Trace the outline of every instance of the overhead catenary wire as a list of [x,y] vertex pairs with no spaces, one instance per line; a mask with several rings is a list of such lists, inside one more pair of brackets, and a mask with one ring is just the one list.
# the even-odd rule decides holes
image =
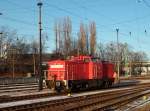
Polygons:
[[[89,18],[85,17],[83,17],[79,15],[67,10],[67,9],[62,8],[55,5],[46,3],[47,6],[50,6],[58,10],[69,14],[78,18],[83,19],[89,22],[90,21],[91,21]],[[109,26],[98,24],[96,24],[97,29],[101,29],[101,27],[105,27],[106,28],[110,31],[113,31],[114,29],[109,27]],[[122,34],[122,33],[121,32],[121,34]]]
[[[74,0],[71,1],[75,3],[73,4],[75,4],[79,7],[85,10],[85,11],[89,11],[95,13],[97,13],[98,17],[99,15],[105,17],[105,19],[113,20],[114,22],[115,19],[111,17],[109,17],[96,11],[91,9],[92,8],[87,8],[87,7],[82,4],[84,3],[80,4],[78,3],[80,2],[77,2]],[[148,17],[150,17],[150,14],[140,17],[137,18],[136,16],[136,18],[127,20],[114,23],[110,24],[108,24],[109,26],[113,25],[111,26],[122,24],[134,22],[138,20],[140,20],[144,19]],[[122,33],[120,34],[126,35],[128,34]],[[130,31],[129,30],[129,32],[130,32]]]
[[12,1],[13,0],[5,0],[5,2],[7,2],[20,8],[23,10],[29,10],[33,12],[36,12],[37,10],[27,7],[26,7],[22,5]]
[[85,6],[80,4],[74,0],[71,1],[74,2],[78,7],[83,9],[87,11],[87,10],[93,13],[97,13],[98,16],[102,16],[109,20],[116,20],[114,18],[110,17],[107,16],[97,11],[91,9],[89,10],[90,9]]
[[[91,21],[86,17],[84,17],[84,18],[77,14],[73,13],[72,12],[67,10],[67,9],[62,8],[52,4],[45,3],[46,6],[50,6],[60,11],[62,11],[73,16],[77,17],[81,19],[83,19],[87,21]],[[23,6],[17,3],[13,2],[9,0],[5,0],[12,4],[16,6],[18,6],[23,9],[35,11],[33,12],[37,11],[36,10],[29,8]],[[113,31],[114,29],[104,25],[101,25],[97,24],[97,29],[101,29],[101,27],[105,27],[106,28],[110,31]],[[126,35],[128,34],[122,33],[119,34]],[[84,8],[85,8],[85,7],[84,6]]]
[[[58,6],[46,3],[48,5],[46,6],[51,6],[56,9],[64,12],[73,15],[71,16],[75,16],[82,19],[82,18],[86,20],[90,21],[87,17],[85,18],[81,17],[81,16],[76,14],[69,11],[68,10],[70,9],[64,8],[66,9],[62,8],[58,7]],[[145,19],[145,17],[150,17],[150,15],[147,15],[137,18],[129,20],[123,21],[116,23],[110,24],[113,25],[114,25],[126,23],[128,22],[128,23],[137,21],[138,20]],[[97,29],[101,29],[102,27],[108,29],[110,31],[111,31],[115,32],[113,28],[110,28],[110,25],[108,26],[100,24],[98,24],[96,25]],[[121,32],[119,33],[124,36],[128,36],[128,34]],[[81,6],[82,8],[86,8],[87,7]],[[111,17],[110,19],[112,19]]]
[[[57,6],[49,4],[46,3],[47,6],[51,6],[52,8],[52,5],[54,9],[55,8],[60,11],[62,11],[69,14],[70,15],[75,16],[81,19],[88,20],[90,19],[86,17],[86,19],[84,16],[84,18],[77,14],[73,13],[72,12],[67,10],[68,9],[61,8]],[[38,25],[34,23],[25,22],[27,21],[19,20],[20,19],[17,20],[13,18],[13,19],[9,17],[7,17],[7,21],[9,19],[10,21],[10,18],[12,22],[13,21],[19,22],[24,24],[32,26],[30,25],[32,25],[36,27]],[[101,27],[104,27],[107,28],[112,31],[115,32],[113,28],[110,28],[110,26],[100,25],[102,26],[100,27],[98,27],[99,25],[97,27],[97,29],[101,29],[100,28],[102,29]],[[29,8],[25,7],[23,7],[21,5],[17,4],[13,4],[16,5],[20,6],[21,9],[21,6],[23,9],[30,10]],[[55,30],[50,27],[45,26],[44,28],[47,30]],[[130,34],[128,34],[121,32],[119,33],[124,36],[128,36]],[[32,11],[37,11],[33,9]],[[10,0],[6,0],[9,1],[10,3]],[[77,34],[77,32],[74,33]],[[129,21],[124,21],[127,22]]]
[[[28,8],[17,3],[13,2],[9,0],[5,0],[10,3],[11,3],[11,4],[21,8],[21,9],[25,9],[27,11],[32,11],[36,12],[36,10],[29,8]],[[58,7],[56,8],[64,11],[69,14],[73,15],[71,12],[67,11],[64,9],[64,10],[61,8]],[[17,19],[19,20],[17,20],[13,18],[7,17],[9,19],[20,22],[21,24],[21,20]],[[22,23],[27,24],[25,25],[30,24],[31,25],[32,24],[33,26],[33,23],[29,23],[29,22],[22,21]],[[50,27],[44,26],[44,28],[48,28]],[[77,17],[80,15],[75,15]],[[48,14],[47,12],[46,14]],[[62,30],[61,32],[63,32]],[[51,6],[52,6],[52,5],[51,4]],[[54,7],[53,6],[53,8],[54,8]],[[35,24],[34,23],[34,25],[35,25]],[[53,29],[52,28],[52,30],[53,30]]]
[[[12,17],[4,16],[3,19],[8,20],[13,22],[17,22],[25,25],[31,26],[35,28],[37,28],[37,25],[39,25],[35,23],[31,23],[26,21],[13,18]],[[25,35],[30,36],[35,36],[35,34],[31,35],[33,34],[18,34],[21,36],[27,36]],[[54,30],[49,27],[46,27],[42,26],[46,29],[49,30]],[[71,34],[78,36],[77,35],[77,33],[75,32]],[[100,40],[107,41],[108,39],[107,40],[105,39],[100,38],[102,39]],[[63,30],[58,30],[61,32],[66,32]],[[51,40],[55,41],[55,38],[51,38]],[[46,33],[52,35],[48,32],[44,32]]]
[[144,4],[148,7],[150,8],[150,4],[145,0],[143,0]]

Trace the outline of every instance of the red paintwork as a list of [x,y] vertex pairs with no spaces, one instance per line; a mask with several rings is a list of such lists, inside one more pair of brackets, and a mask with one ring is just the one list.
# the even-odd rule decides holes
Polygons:
[[102,62],[103,68],[103,77],[112,78],[114,78],[114,64],[107,62]]
[[66,68],[65,67],[65,61],[60,60],[56,60],[48,62],[48,78],[47,76],[48,80],[52,80],[55,75],[58,80],[63,80],[64,78]]
[[52,76],[56,76],[56,80],[81,80],[98,79],[103,79],[104,77],[113,78],[114,70],[114,65],[111,63],[106,62],[104,63],[100,61],[94,62],[92,60],[90,56],[79,56],[77,57],[71,57],[71,59],[69,60],[55,60],[48,62],[49,67],[48,70],[48,80],[52,80]]

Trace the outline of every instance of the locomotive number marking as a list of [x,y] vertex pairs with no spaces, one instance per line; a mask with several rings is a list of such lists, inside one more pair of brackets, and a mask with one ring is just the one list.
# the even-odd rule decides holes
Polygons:
[[50,68],[64,68],[64,65],[50,65]]

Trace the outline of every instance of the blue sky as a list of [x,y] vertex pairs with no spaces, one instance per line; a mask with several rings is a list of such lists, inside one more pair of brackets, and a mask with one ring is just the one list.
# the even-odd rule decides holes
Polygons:
[[[95,21],[97,29],[97,36],[98,42],[107,43],[111,41],[116,41],[116,28],[119,28],[119,41],[123,43],[126,42],[132,46],[134,50],[143,51],[147,52],[147,54],[150,54],[150,46],[149,48],[150,40],[150,0],[43,0],[42,15],[42,20],[43,32],[47,32],[49,39],[46,45],[49,47],[48,51],[52,51],[55,45],[54,38],[54,33],[53,29],[55,20],[63,18],[66,16],[70,17],[72,21],[72,32],[75,37],[77,32],[78,32],[80,23],[82,22],[87,24],[91,21]],[[32,39],[38,39],[38,9],[37,4],[38,0],[0,0],[0,12],[4,14],[0,16],[0,26],[8,26],[9,28],[16,29],[19,35],[26,35],[28,42]],[[129,32],[131,32],[131,37],[129,33]],[[145,29],[146,31],[148,33],[145,33]]]

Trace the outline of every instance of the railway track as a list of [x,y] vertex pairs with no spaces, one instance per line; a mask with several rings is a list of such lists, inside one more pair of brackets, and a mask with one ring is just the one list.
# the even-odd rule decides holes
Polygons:
[[27,78],[0,78],[0,97],[4,95],[9,95],[7,96],[14,94],[12,93],[20,92],[33,91],[38,89],[38,78],[34,77],[27,77],[29,78],[25,77]]
[[0,105],[2,103],[11,102],[23,100],[30,100],[39,98],[50,97],[54,96],[58,95],[56,96],[65,94],[67,93],[62,93],[58,94],[58,93],[52,91],[46,90],[42,92],[37,92],[36,90],[36,92],[32,90],[29,91],[31,92],[27,91],[21,92],[25,94],[11,95],[4,95],[0,96]]
[[134,86],[127,88],[116,89],[104,91],[86,92],[87,93],[73,94],[71,97],[63,96],[49,97],[45,98],[30,100],[19,101],[15,102],[5,103],[0,104],[0,111],[6,110],[9,111],[30,111],[34,110],[39,111],[61,111],[65,110],[66,111],[79,110],[83,111],[92,110],[97,110],[112,109],[116,109],[138,98],[143,95],[148,94],[150,93],[150,84],[146,83],[148,84],[142,84],[138,86]]
[[148,111],[150,108],[150,94],[146,95],[145,95],[132,102],[129,103],[124,106],[119,108],[117,111]]
[[[1,88],[0,88],[0,92],[4,92],[2,93],[0,93],[1,94],[0,99],[0,103],[11,102],[13,101],[26,100],[40,98],[55,96],[62,95],[67,95],[67,93],[66,92],[58,93],[55,92],[48,89],[43,89],[45,90],[41,92],[37,92],[37,86],[36,86],[37,84],[30,84],[32,85],[36,85],[34,86],[32,86],[34,87],[30,86],[31,88],[30,89],[28,85],[27,87],[25,84],[25,86],[21,84],[15,84],[17,85],[12,85],[8,87],[9,86]],[[124,83],[116,84],[110,88],[108,89],[100,89],[103,90],[107,90],[114,89],[120,87],[126,87],[131,86],[137,84],[136,82],[126,82]],[[19,94],[15,92],[20,90],[21,92]],[[4,91],[2,90],[1,89],[4,89]],[[81,93],[84,91],[79,92]],[[86,92],[88,92],[87,90]],[[5,93],[6,92],[8,93]]]
[[1,96],[3,94],[14,92],[25,91],[34,90],[38,89],[38,83],[28,83],[24,84],[14,84],[4,85],[0,85],[0,92]]
[[146,80],[150,79],[150,76],[133,76],[129,77],[120,77],[121,80]]
[[144,102],[133,108],[131,108],[131,110],[130,109],[125,111],[148,111],[149,111],[150,107],[150,99],[149,99],[145,102]]
[[[33,97],[32,92],[37,92],[38,88],[38,83],[32,82],[34,83],[27,83],[11,84],[0,84],[0,103],[2,103],[12,101],[23,100],[31,98],[29,97],[34,98],[35,98],[36,95]],[[29,94],[31,95],[28,95]]]

